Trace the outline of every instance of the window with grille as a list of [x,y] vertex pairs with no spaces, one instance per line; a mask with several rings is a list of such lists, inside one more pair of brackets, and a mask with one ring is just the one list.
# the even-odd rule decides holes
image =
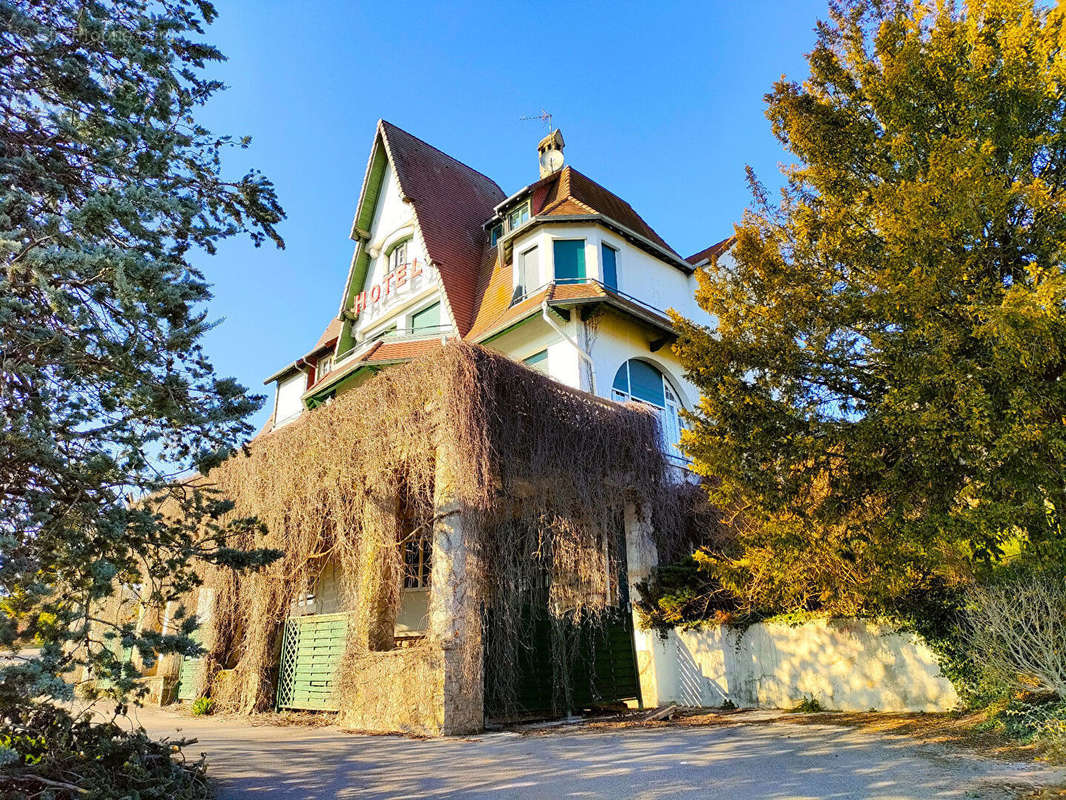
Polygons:
[[407,263],[407,250],[408,240],[400,243],[393,248],[389,254],[388,259],[388,268],[390,272],[393,271]]
[[404,573],[403,578],[403,589],[409,589],[429,588],[432,566],[432,539],[428,533],[413,535],[404,541],[403,546]]

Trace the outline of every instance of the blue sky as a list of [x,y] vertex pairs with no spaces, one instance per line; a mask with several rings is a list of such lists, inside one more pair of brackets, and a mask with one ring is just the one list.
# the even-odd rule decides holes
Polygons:
[[[205,109],[202,118],[214,132],[252,135],[250,151],[233,153],[227,164],[231,174],[258,167],[274,181],[289,218],[280,227],[287,249],[255,248],[245,239],[229,242],[202,264],[215,289],[211,314],[224,320],[205,342],[218,370],[260,393],[264,377],[308,350],[337,309],[353,246],[348,234],[377,118],[385,118],[493,178],[508,195],[537,178],[536,143],[546,133],[542,123],[519,119],[547,108],[566,139],[566,161],[627,200],[674,248],[686,256],[726,236],[749,201],[743,170],[749,163],[769,186],[779,185],[778,164],[788,159],[770,134],[763,97],[780,75],[802,80],[817,18],[825,16],[826,0],[718,0],[702,3],[371,3],[217,0],[220,17],[206,36],[229,60],[211,71],[229,86]],[[260,425],[269,415],[269,401],[254,419]]]

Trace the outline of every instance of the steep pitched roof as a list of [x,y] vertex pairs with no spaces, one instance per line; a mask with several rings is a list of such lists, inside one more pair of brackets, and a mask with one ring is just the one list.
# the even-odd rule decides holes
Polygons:
[[544,216],[560,216],[590,214],[601,214],[649,240],[679,259],[681,258],[627,202],[572,167],[566,166],[561,170],[533,185],[533,214]]
[[438,268],[460,335],[466,335],[474,318],[478,275],[486,242],[484,223],[492,216],[494,207],[506,197],[499,186],[489,178],[392,124],[381,120],[380,129],[404,197],[412,202],[429,258]]
[[686,260],[694,266],[698,266],[716,257],[729,249],[733,244],[735,240],[736,236],[730,236],[688,257]]

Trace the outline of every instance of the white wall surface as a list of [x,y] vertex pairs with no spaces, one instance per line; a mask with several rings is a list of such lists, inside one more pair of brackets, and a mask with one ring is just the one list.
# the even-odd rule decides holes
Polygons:
[[301,398],[307,387],[307,375],[301,371],[277,382],[277,393],[274,428],[280,427],[298,417],[304,407]]
[[607,244],[617,250],[616,262],[618,281],[618,290],[662,311],[672,307],[689,318],[708,324],[711,318],[695,303],[696,278],[636,247],[604,227],[594,224],[550,224],[533,228],[530,232],[517,235],[513,243],[515,256],[536,244],[539,250],[540,286],[549,283],[554,277],[552,240],[557,239],[585,239],[586,277],[602,281],[601,244]]
[[[364,288],[369,292],[375,284],[379,284],[389,271],[388,259],[385,253],[393,244],[408,237],[406,261],[413,264],[416,260],[421,269],[421,275],[415,277],[410,268],[404,286],[396,287],[391,284],[388,294],[383,290],[377,303],[369,304],[356,323],[357,335],[372,335],[396,322],[402,330],[408,313],[420,309],[442,295],[438,271],[430,266],[417,226],[412,204],[404,202],[391,163],[386,169],[370,229],[370,239],[366,246],[371,257]],[[447,304],[442,302],[441,325],[452,324]]]
[[958,705],[958,697],[950,682],[941,675],[933,653],[916,635],[896,633],[892,627],[860,620],[815,620],[793,626],[782,623],[759,623],[741,632],[724,626],[709,626],[688,631],[673,631],[664,642],[654,632],[636,630],[638,664],[645,705],[721,706],[727,699],[739,707],[792,708],[806,697],[812,697],[827,709],[851,711],[948,711]]

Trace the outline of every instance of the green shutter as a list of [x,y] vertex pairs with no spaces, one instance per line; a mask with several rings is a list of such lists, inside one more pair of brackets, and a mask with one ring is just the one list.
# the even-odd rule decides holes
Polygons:
[[411,318],[411,326],[413,332],[424,331],[428,329],[433,332],[441,326],[441,304],[438,302],[426,308],[413,314]]
[[602,263],[602,280],[604,285],[612,289],[617,289],[617,274],[616,251],[612,248],[606,245],[601,245]]
[[[200,671],[203,665],[203,658],[185,656],[181,660],[177,690],[177,697],[179,701],[189,701],[196,698],[199,680]],[[191,638],[198,644],[202,645],[202,635],[199,628],[191,634]]]
[[523,364],[530,368],[540,372],[546,372],[548,366],[547,361],[549,352],[545,349],[523,360]]
[[286,620],[279,669],[277,708],[283,709],[340,710],[334,692],[333,677],[344,653],[347,638],[349,613],[291,617]]
[[574,282],[581,281],[586,278],[585,263],[585,240],[557,240],[553,242],[555,277],[557,282]]

